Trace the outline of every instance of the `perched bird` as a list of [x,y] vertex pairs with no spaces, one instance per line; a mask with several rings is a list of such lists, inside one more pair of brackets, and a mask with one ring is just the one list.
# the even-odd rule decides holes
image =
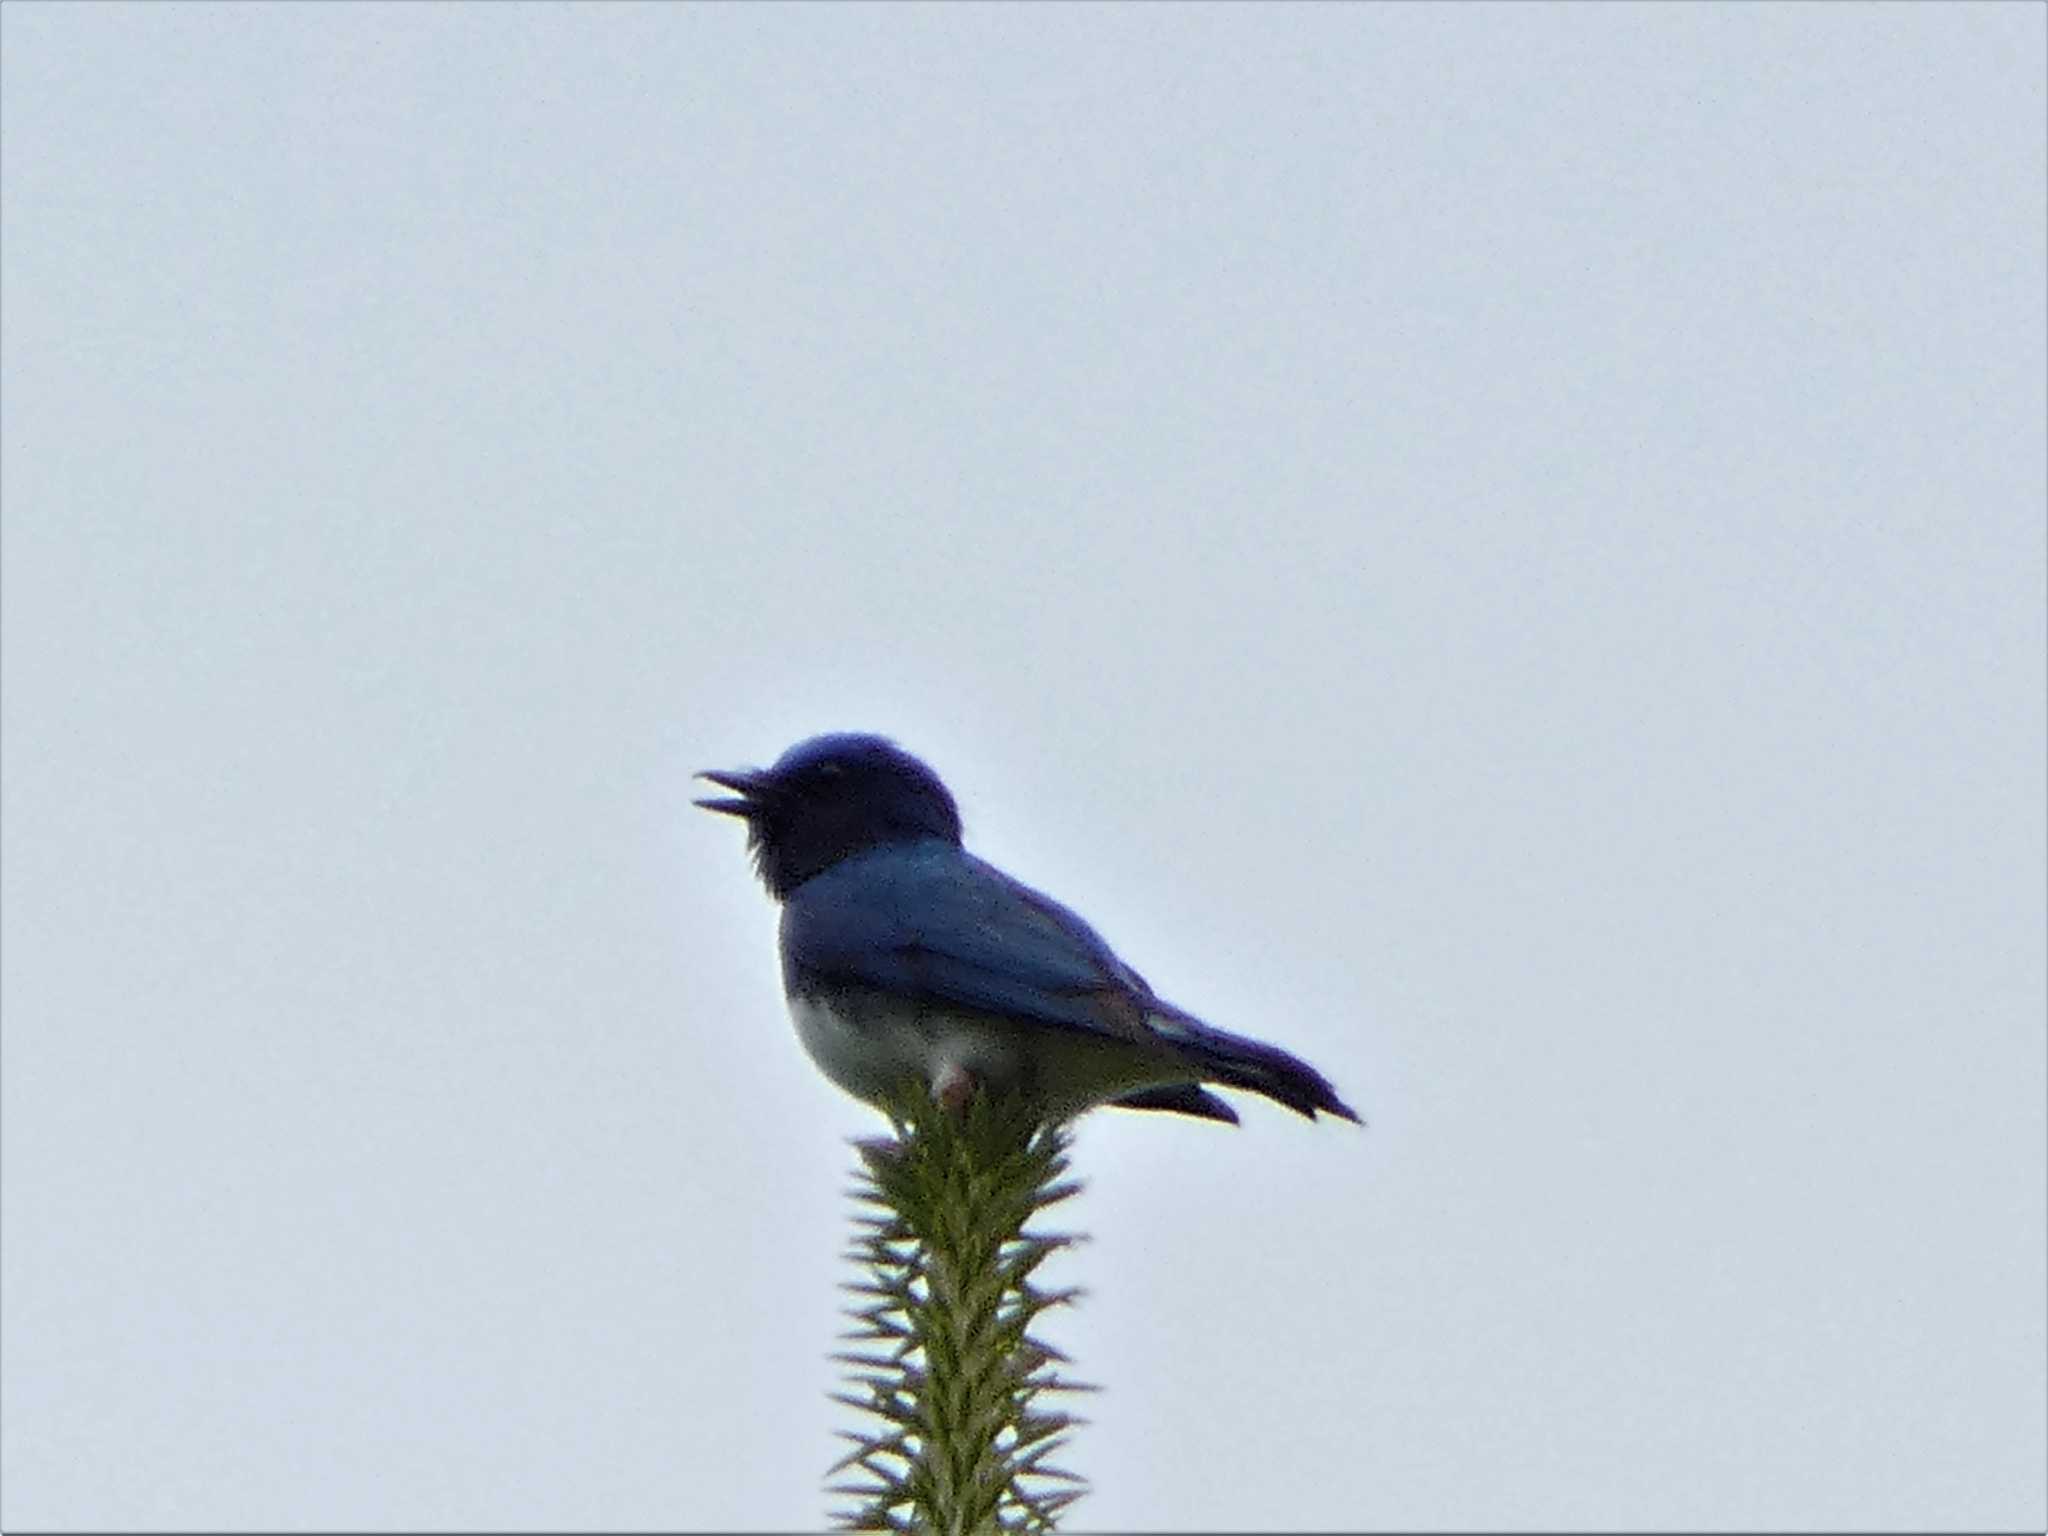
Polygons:
[[1251,1089],[1313,1120],[1317,1110],[1358,1122],[1322,1074],[1284,1050],[1213,1028],[1162,999],[1075,913],[964,850],[955,800],[932,769],[881,736],[832,733],[798,743],[769,768],[699,774],[733,795],[695,803],[746,821],[755,868],[781,906],[780,947],[786,996],[799,1034],[811,1057],[832,1081],[859,1098],[879,1104],[908,1080],[919,1080],[955,1109],[976,1089],[1024,1095],[1043,1120],[1060,1122],[1103,1103],[1238,1122],[1235,1111],[1201,1085]]

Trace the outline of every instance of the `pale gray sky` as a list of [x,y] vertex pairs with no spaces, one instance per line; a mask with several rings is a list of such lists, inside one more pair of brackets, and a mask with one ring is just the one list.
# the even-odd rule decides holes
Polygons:
[[850,1138],[877,1122],[816,1075],[781,1010],[772,919],[732,825],[689,809],[691,769],[764,760],[822,728],[888,731],[950,778],[975,848],[1079,908],[1171,999],[1317,1062],[1372,1123],[1314,1127],[1253,1101],[1242,1130],[1104,1113],[1079,1136],[1082,1306],[1050,1331],[1104,1387],[1070,1458],[1095,1484],[1074,1527],[2021,1527],[2046,1521],[2044,558],[2045,11],[2041,6],[1046,8],[12,5],[0,13],[4,511],[4,1266],[0,1521],[11,1527],[803,1527],[823,1521]]

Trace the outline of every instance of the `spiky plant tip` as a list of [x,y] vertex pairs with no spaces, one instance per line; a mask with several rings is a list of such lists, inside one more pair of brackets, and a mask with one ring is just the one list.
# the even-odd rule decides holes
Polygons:
[[854,1501],[837,1516],[845,1528],[942,1532],[1043,1531],[1085,1490],[1081,1479],[1049,1463],[1079,1420],[1045,1404],[1047,1395],[1091,1389],[1060,1377],[1052,1367],[1066,1357],[1029,1333],[1044,1312],[1074,1302],[1078,1289],[1041,1290],[1030,1279],[1044,1260],[1076,1238],[1026,1231],[1028,1222],[1081,1186],[1063,1178],[1071,1139],[1063,1127],[1042,1125],[1006,1098],[976,1095],[956,1114],[913,1087],[887,1106],[895,1136],[856,1141],[856,1233],[851,1253],[867,1272],[848,1285],[852,1348],[835,1357],[847,1366],[847,1389],[832,1398],[881,1421],[865,1434],[841,1433],[852,1445],[828,1476],[852,1470],[871,1481],[834,1484],[830,1491]]

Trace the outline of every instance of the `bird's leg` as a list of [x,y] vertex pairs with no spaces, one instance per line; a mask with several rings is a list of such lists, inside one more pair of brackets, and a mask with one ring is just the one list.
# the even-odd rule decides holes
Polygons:
[[957,1118],[963,1115],[976,1086],[972,1073],[958,1062],[947,1061],[933,1078],[932,1089],[934,1098],[948,1113]]

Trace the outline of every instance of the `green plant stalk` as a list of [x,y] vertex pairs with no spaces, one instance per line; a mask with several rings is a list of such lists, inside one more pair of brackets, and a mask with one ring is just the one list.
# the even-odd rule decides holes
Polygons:
[[1073,1302],[1079,1291],[1040,1289],[1032,1279],[1045,1258],[1078,1239],[1026,1231],[1027,1222],[1080,1187],[1063,1179],[1071,1137],[1062,1127],[1041,1125],[999,1100],[977,1093],[961,1115],[943,1110],[922,1089],[908,1092],[889,1106],[895,1136],[855,1143],[863,1162],[852,1194],[860,1206],[851,1256],[867,1273],[850,1285],[851,1348],[833,1357],[847,1367],[848,1390],[833,1399],[879,1420],[866,1433],[840,1432],[854,1447],[831,1471],[856,1470],[866,1476],[829,1489],[854,1501],[837,1515],[843,1528],[913,1531],[962,1536],[994,1531],[1050,1531],[1059,1513],[1086,1491],[1080,1479],[1050,1463],[1080,1421],[1044,1401],[1053,1394],[1092,1389],[1056,1374],[1065,1357],[1030,1332],[1046,1310]]

